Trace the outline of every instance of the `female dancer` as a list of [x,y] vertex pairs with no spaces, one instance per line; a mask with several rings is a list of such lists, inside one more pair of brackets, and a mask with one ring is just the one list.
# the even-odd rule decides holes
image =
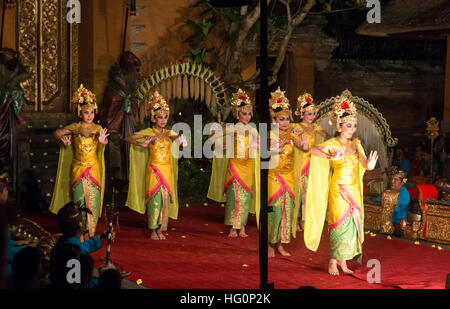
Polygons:
[[[344,96],[339,96],[333,106],[332,124],[340,135],[310,149],[310,153],[312,154],[310,172],[307,189],[304,238],[306,246],[311,250],[316,251],[319,244],[326,212],[328,207],[328,227],[330,231],[330,259],[328,269],[330,275],[339,275],[338,264],[342,269],[345,274],[353,272],[347,267],[346,260],[354,259],[360,262],[362,255],[362,246],[364,234],[363,225],[363,175],[366,169],[371,170],[375,167],[378,156],[376,151],[372,151],[367,159],[359,140],[353,137],[357,130],[357,111],[354,103]],[[330,159],[332,167],[331,178],[330,175]]]
[[270,145],[271,151],[277,153],[271,156],[269,163],[268,182],[268,205],[272,207],[273,211],[269,212],[268,223],[269,238],[268,257],[275,257],[275,247],[282,256],[290,256],[291,254],[283,248],[283,244],[289,243],[291,234],[295,237],[296,231],[296,223],[298,215],[298,206],[294,202],[295,198],[294,193],[294,170],[300,167],[295,166],[293,150],[296,147],[308,152],[308,144],[305,135],[297,130],[293,130],[290,125],[292,116],[288,99],[285,97],[284,92],[279,89],[272,93],[269,102],[269,108],[271,117],[277,125],[275,129],[270,131]]
[[[185,137],[165,128],[167,124],[170,112],[169,106],[161,95],[156,91],[149,100],[150,111],[153,127],[139,131],[125,138],[125,141],[131,144],[130,153],[130,167],[128,195],[126,206],[142,214],[147,211],[148,219],[148,227],[151,231],[151,240],[162,240],[167,239],[163,233],[167,230],[168,218],[177,219],[178,215],[177,181],[178,175],[178,151],[179,143],[186,147],[186,141]],[[178,143],[172,148],[173,141]]]
[[[308,143],[309,149],[318,144],[331,137],[320,125],[314,123],[317,113],[317,107],[314,103],[312,97],[309,93],[305,93],[297,98],[297,107],[295,114],[301,118],[301,122],[292,124],[293,129],[298,129],[305,133]],[[307,183],[309,174],[311,155],[309,151],[304,152],[296,148],[294,151],[295,160],[300,161],[300,169],[294,170],[295,176],[296,191],[295,193],[296,201],[295,199],[296,204],[301,204],[301,208],[299,208],[299,220],[297,220],[297,231],[302,231],[304,227],[305,213],[305,204]]]
[[[249,97],[243,90],[240,89],[233,95],[231,103],[233,116],[239,121],[233,126],[227,126],[225,135],[232,137],[233,143],[232,152],[228,158],[221,159],[214,156],[213,168],[208,195],[207,197],[220,202],[225,201],[224,194],[226,194],[225,225],[231,226],[228,237],[246,237],[248,236],[245,230],[249,212],[259,214],[259,182],[260,160],[258,152],[259,143],[257,130],[249,124],[253,114],[253,105]],[[214,134],[213,141],[223,137],[223,134]],[[216,142],[215,146],[220,147],[220,143]],[[217,177],[225,174],[225,178]],[[222,148],[226,149],[226,145]]]
[[108,142],[107,136],[108,136],[107,130],[98,125],[93,122],[94,118],[97,113],[96,96],[81,84],[73,96],[72,103],[77,104],[78,116],[80,120],[54,132],[55,138],[63,143],[60,148],[58,168],[54,191],[51,204],[49,208],[56,215],[61,208],[70,201],[70,191],[72,194],[72,201],[90,210],[92,215],[84,212],[84,226],[90,237],[94,236],[97,223],[101,214],[105,180],[104,157],[104,152],[105,146]]

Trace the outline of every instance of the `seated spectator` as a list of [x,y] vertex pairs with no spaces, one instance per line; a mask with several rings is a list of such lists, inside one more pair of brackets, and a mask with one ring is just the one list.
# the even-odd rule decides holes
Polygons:
[[[29,242],[28,240],[23,240],[15,241],[11,239],[11,235],[8,229],[7,234],[7,258],[8,262],[7,269],[7,273],[10,274],[12,273],[12,268],[11,264],[13,260],[15,255],[22,249],[26,247]],[[0,207],[5,207],[8,199],[8,187],[7,189],[8,181],[8,177],[7,173],[0,174]]]
[[118,270],[111,268],[101,272],[101,273],[98,280],[98,288],[101,289],[121,289],[122,276]]
[[450,182],[449,180],[445,178],[441,178],[435,182],[435,186],[438,191],[438,198],[442,200],[449,201],[450,199]]
[[[392,216],[392,220],[394,227],[394,235],[400,238],[403,234],[403,232],[401,224],[403,220],[407,225],[407,213],[410,209],[410,197],[409,193],[404,184],[406,183],[406,173],[401,170],[397,170],[396,166],[391,167],[389,172],[390,178],[390,188],[387,190],[396,190],[400,191],[398,198],[398,203],[394,211]],[[377,197],[377,201],[381,201],[381,196]]]
[[406,172],[406,174],[408,174],[411,168],[411,161],[407,158],[405,156],[406,152],[405,148],[401,147],[397,147],[395,151],[395,157],[392,165],[397,166],[399,166],[400,170],[402,170]]
[[83,234],[83,222],[82,211],[90,212],[90,209],[81,209],[78,204],[72,203],[74,202],[70,202],[62,207],[58,212],[57,216],[58,224],[63,234],[57,242],[56,247],[60,246],[63,244],[71,244],[79,246],[81,250],[81,254],[88,254],[102,248],[102,244],[99,239],[107,239],[107,231],[103,232],[101,235],[97,235],[90,239],[83,242],[81,242],[81,238]]
[[415,152],[415,156],[412,162],[411,163],[411,167],[408,176],[410,178],[418,176],[424,176],[422,175],[423,155],[423,151],[425,148],[424,144],[420,144],[416,146]]
[[41,261],[41,257],[38,249],[31,247],[26,247],[19,251],[15,256],[12,263],[12,273],[9,278],[8,288],[17,289],[38,289],[46,287],[49,283],[49,282],[43,279],[42,266]]
[[98,284],[98,279],[93,277],[94,275],[94,259],[88,254],[84,254],[80,256],[81,272],[81,288],[84,289],[92,289],[97,288]]
[[[81,284],[81,270],[80,268],[79,278],[77,278],[76,270],[73,276],[69,276],[69,271],[74,270],[67,266],[69,260],[75,260],[80,261],[81,253],[80,247],[76,245],[64,243],[57,247],[54,247],[51,254],[49,270],[49,276],[51,283],[49,288],[66,289],[76,289],[80,288]],[[73,282],[69,282],[68,278],[74,278]]]
[[[431,176],[431,156],[429,152],[427,152],[423,151],[422,153],[423,159],[421,176]],[[435,179],[439,172],[439,164],[437,158],[433,158],[432,169],[433,169],[432,174],[433,172],[432,179]]]

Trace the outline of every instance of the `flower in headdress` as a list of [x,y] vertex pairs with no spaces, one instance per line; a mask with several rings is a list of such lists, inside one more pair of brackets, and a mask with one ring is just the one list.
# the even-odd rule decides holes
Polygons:
[[345,110],[346,109],[350,106],[349,105],[347,101],[344,101],[341,106],[341,108]]
[[240,96],[240,100],[245,101],[247,100],[247,97],[245,96]]
[[404,184],[405,183],[407,182],[407,178],[403,178],[402,180]]
[[310,101],[311,103],[312,99],[308,97],[308,99],[307,97],[305,101],[309,103]]

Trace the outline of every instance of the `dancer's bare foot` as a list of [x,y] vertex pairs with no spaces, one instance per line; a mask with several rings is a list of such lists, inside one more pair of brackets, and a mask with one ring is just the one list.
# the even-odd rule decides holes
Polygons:
[[159,240],[159,237],[156,231],[157,230],[151,230],[151,233],[150,238],[153,240]]
[[246,234],[245,227],[244,227],[240,229],[239,236],[242,237],[248,237],[248,234]]
[[332,275],[339,275],[339,273],[337,265],[337,260],[335,259],[330,259],[328,269],[329,274]]
[[345,274],[351,274],[354,272],[348,268],[346,262],[346,260],[338,260],[337,263],[342,269]]
[[281,244],[278,247],[278,249],[279,253],[283,256],[291,256],[291,255],[288,251],[287,252]]
[[229,233],[228,236],[229,237],[237,237],[238,235],[236,229],[231,228]]
[[275,256],[275,251],[272,245],[270,243],[268,246],[268,257],[270,258]]
[[166,238],[161,230],[162,229],[158,229],[157,232],[158,238],[161,240],[165,240]]

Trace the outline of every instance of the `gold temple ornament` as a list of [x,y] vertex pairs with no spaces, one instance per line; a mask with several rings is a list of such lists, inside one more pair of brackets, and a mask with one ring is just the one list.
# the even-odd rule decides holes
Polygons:
[[431,180],[433,183],[433,145],[434,141],[439,135],[439,120],[437,120],[434,116],[427,121],[427,128],[426,128],[428,135],[428,137],[431,141],[430,158],[430,174]]

